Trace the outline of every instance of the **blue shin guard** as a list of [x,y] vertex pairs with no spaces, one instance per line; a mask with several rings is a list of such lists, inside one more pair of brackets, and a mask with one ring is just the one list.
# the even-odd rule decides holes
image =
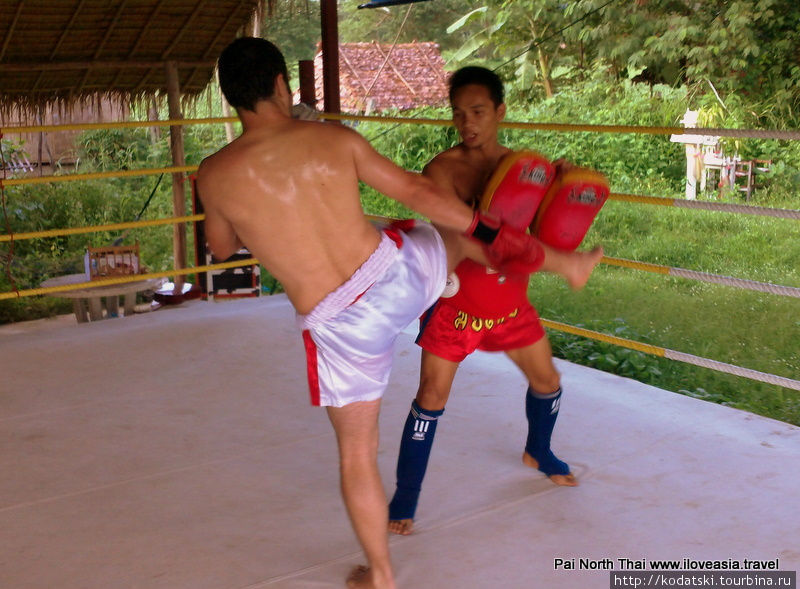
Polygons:
[[526,396],[526,413],[529,428],[525,451],[538,462],[538,469],[546,475],[566,475],[570,473],[569,466],[554,455],[550,448],[551,435],[558,415],[562,391],[561,387],[551,394],[539,394],[529,387]]
[[389,505],[389,520],[413,519],[415,513],[423,479],[425,474],[435,434],[438,417],[444,413],[444,409],[437,411],[428,411],[420,408],[416,401],[413,401],[402,435],[397,467],[397,487],[394,495]]

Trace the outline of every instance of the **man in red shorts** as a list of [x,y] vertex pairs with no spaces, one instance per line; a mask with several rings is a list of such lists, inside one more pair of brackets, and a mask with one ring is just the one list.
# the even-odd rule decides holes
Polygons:
[[[505,352],[527,377],[526,409],[529,431],[522,459],[525,465],[539,469],[557,485],[574,486],[578,484],[568,465],[557,458],[550,449],[550,439],[557,416],[561,398],[560,377],[553,364],[551,348],[537,314],[527,298],[528,275],[506,275],[467,259],[458,265],[441,297],[422,317],[417,342],[422,348],[420,384],[403,431],[397,469],[397,488],[389,506],[389,531],[403,535],[410,533],[438,419],[443,413],[459,363],[476,349]],[[454,125],[463,141],[438,155],[425,167],[423,174],[445,189],[456,192],[461,199],[476,208],[490,177],[500,162],[511,150],[498,143],[497,130],[505,114],[502,83],[492,71],[478,67],[466,67],[454,73],[449,82]]]

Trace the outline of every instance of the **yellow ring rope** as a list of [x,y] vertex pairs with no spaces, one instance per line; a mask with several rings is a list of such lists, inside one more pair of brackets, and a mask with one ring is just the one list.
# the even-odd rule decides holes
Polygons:
[[758,371],[697,356],[661,347],[634,341],[546,319],[540,318],[541,323],[546,327],[575,335],[608,343],[675,361],[678,361],[778,386],[789,388],[800,391],[800,381],[768,373]]
[[249,265],[258,264],[256,258],[247,259],[181,269],[124,276],[113,278],[102,279],[72,284],[21,290],[17,292],[8,292],[0,293],[0,300],[29,296],[41,295],[85,288],[98,287],[136,282],[153,278],[163,278],[237,267]]
[[[736,137],[745,137],[765,139],[800,140],[800,131],[710,128],[647,126],[615,125],[597,125],[554,123],[539,123],[504,121],[499,124],[500,128],[570,132],[623,133],[664,135],[694,135]],[[398,123],[423,124],[443,126],[452,125],[452,121],[448,119],[436,119],[351,115],[320,112],[319,117],[323,119],[336,120],[365,121],[383,123]]]
[[[631,133],[665,135],[671,134],[682,135],[686,134],[697,135],[735,137],[747,137],[765,139],[800,140],[800,132],[795,131],[745,129],[667,127],[661,126],[596,125],[557,123],[537,123],[505,121],[500,123],[501,128],[554,131],[584,132]],[[198,119],[184,119],[157,121],[138,121],[57,125],[14,126],[0,129],[0,134],[68,131],[119,128],[130,128],[162,126],[177,126],[201,124],[218,124],[239,122],[237,117],[210,117]],[[365,121],[383,123],[423,124],[443,126],[453,125],[450,119],[433,119],[406,117],[391,117],[339,114],[318,112],[321,119],[336,120]]]
[[0,134],[14,134],[67,131],[97,130],[121,128],[142,128],[158,126],[179,126],[199,124],[217,124],[238,122],[238,117],[212,117],[212,118],[145,121],[128,121],[101,123],[83,123],[56,125],[17,126],[0,128]]
[[106,178],[129,177],[167,173],[185,173],[192,172],[197,170],[197,166],[171,166],[173,167],[153,168],[148,168],[132,170],[87,173],[83,174],[72,174],[56,176],[55,175],[38,177],[20,178],[15,178],[2,180],[2,185],[6,187],[30,184],[39,184],[59,182],[78,181],[82,181]]
[[660,357],[664,357],[666,352],[665,348],[659,347],[609,335],[563,323],[541,318],[541,322],[544,326],[564,332],[617,345]]
[[90,226],[29,232],[10,235],[0,235],[0,243],[4,242],[36,238],[57,237],[69,235],[88,233],[104,231],[113,231],[118,230],[179,223],[201,221],[205,219],[204,214],[167,218],[145,221],[126,222],[111,224]]
[[[660,357],[664,357],[800,390],[800,381],[763,373],[655,346],[604,334],[558,322],[541,319],[546,327],[628,348]],[[546,123],[502,122],[501,128],[533,130],[657,134],[699,134],[720,136],[789,139],[800,139],[800,132],[666,127],[644,127],[613,125],[582,125]],[[161,278],[257,264],[255,257],[246,260],[92,281],[83,283],[24,290],[0,294],[0,300],[139,281],[151,278]],[[117,128],[128,128],[238,122],[236,117],[82,124],[76,125],[43,125],[0,128],[0,134]],[[0,187],[8,186],[148,175],[160,173],[183,173],[195,171],[197,166],[184,166],[109,172],[1,180]],[[205,215],[192,215],[187,217],[20,234],[17,239],[33,238],[202,220]],[[609,198],[622,201],[669,206],[704,208],[708,210],[726,210],[724,204],[710,203],[682,203],[675,199],[612,193]],[[384,123],[424,124],[446,126],[452,125],[451,120],[343,115],[320,113],[321,118],[335,120],[371,121]],[[682,273],[686,277],[697,278],[701,273],[630,260],[604,257],[604,263],[667,275]],[[797,211],[786,211],[734,205],[727,210],[796,218]],[[0,242],[14,240],[13,236],[0,236]]]

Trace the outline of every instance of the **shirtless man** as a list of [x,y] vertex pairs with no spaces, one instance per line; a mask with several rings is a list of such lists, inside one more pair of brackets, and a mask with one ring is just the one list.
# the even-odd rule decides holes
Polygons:
[[[443,413],[459,363],[476,349],[505,352],[527,378],[526,408],[529,430],[522,461],[526,465],[540,470],[557,485],[574,486],[578,484],[567,464],[557,459],[550,449],[550,439],[557,415],[561,396],[560,379],[552,360],[551,347],[536,312],[527,299],[528,276],[513,277],[479,266],[468,259],[461,262],[456,269],[458,292],[444,296],[423,316],[417,343],[423,348],[419,388],[403,430],[397,468],[397,487],[389,508],[389,531],[402,535],[410,534],[438,420]],[[505,116],[502,82],[492,71],[478,67],[466,67],[454,73],[449,82],[453,121],[463,142],[437,155],[425,168],[423,174],[445,189],[455,191],[464,202],[476,207],[488,180],[502,158],[512,150],[498,144],[498,125]],[[603,251],[598,248],[588,255],[600,257]]]
[[[363,137],[341,125],[292,119],[288,76],[283,56],[274,45],[264,39],[240,38],[225,49],[219,59],[220,86],[229,103],[236,109],[243,126],[243,135],[202,162],[197,177],[198,192],[206,212],[206,237],[217,259],[226,259],[244,244],[280,282],[298,314],[306,350],[312,405],[325,406],[337,438],[340,463],[341,490],[351,523],[369,563],[354,570],[347,581],[349,587],[395,588],[388,546],[386,499],[377,465],[379,404],[391,369],[392,346],[396,336],[441,294],[448,272],[465,253],[495,264],[557,271],[577,287],[586,282],[597,260],[549,249],[522,233],[476,214],[453,194],[436,186],[429,178],[402,170],[374,151]],[[426,223],[380,231],[367,220],[361,208],[358,187],[360,180],[450,229],[438,232]]]

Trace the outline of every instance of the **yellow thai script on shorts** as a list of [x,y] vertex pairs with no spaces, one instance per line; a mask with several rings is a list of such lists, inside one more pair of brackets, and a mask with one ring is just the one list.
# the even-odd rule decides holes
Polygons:
[[464,330],[468,328],[475,332],[479,332],[485,329],[490,330],[499,325],[503,324],[506,320],[514,318],[518,315],[519,309],[515,309],[511,313],[498,319],[484,319],[472,316],[463,311],[459,311],[454,321],[454,327],[458,330]]

